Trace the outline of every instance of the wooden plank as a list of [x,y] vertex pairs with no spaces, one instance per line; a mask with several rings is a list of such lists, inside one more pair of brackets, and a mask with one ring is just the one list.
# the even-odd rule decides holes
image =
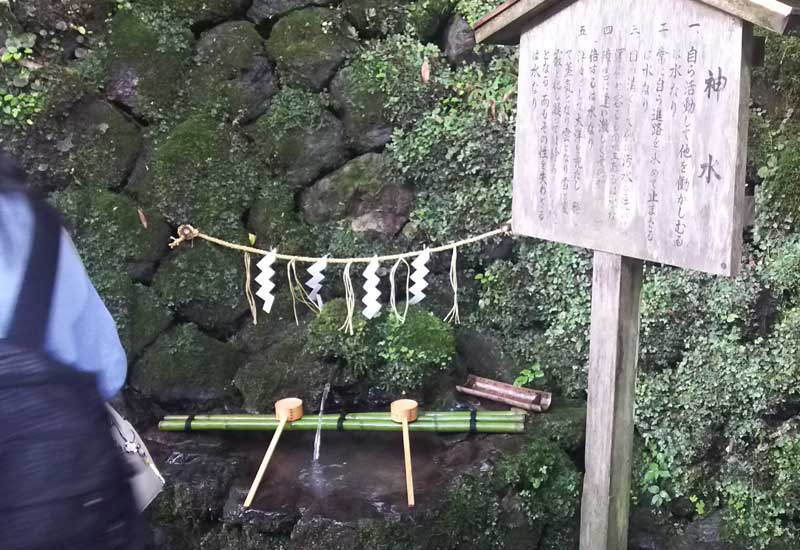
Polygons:
[[[751,26],[735,17],[694,1],[632,0],[625,2],[582,0],[572,4],[523,34],[521,46],[512,225],[515,233],[719,275],[735,276],[740,266],[741,232],[750,76]],[[720,48],[720,43],[743,46]]]
[[477,22],[474,27],[477,43],[489,42],[497,44],[513,45],[519,43],[523,27],[530,23],[531,19],[558,4],[565,3],[575,0],[510,0]]
[[640,303],[643,267],[643,261],[600,252],[594,254],[587,422],[585,456],[586,471],[582,498],[580,550],[623,550],[627,548],[627,535],[631,478],[631,462],[634,427],[633,418],[640,318]]
[[[559,4],[568,5],[572,0],[509,0],[474,24],[477,43],[485,42],[514,45],[518,43],[524,28],[531,23],[532,19],[543,12]],[[697,0],[706,4],[759,26],[781,33],[795,31],[800,23],[800,0]],[[693,0],[678,0],[688,2]]]

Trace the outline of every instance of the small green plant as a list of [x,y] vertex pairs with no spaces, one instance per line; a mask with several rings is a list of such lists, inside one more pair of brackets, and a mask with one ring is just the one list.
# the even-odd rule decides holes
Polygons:
[[696,514],[701,517],[705,515],[705,503],[702,499],[695,495],[690,495],[689,500],[694,506]]
[[671,474],[666,468],[666,459],[663,453],[651,450],[651,461],[649,464],[643,480],[643,485],[651,496],[651,505],[656,508],[660,508],[664,504],[670,500],[670,496],[664,488],[665,481],[671,478]]
[[496,276],[490,272],[485,273],[480,273],[475,275],[475,279],[482,285],[487,286],[492,284],[496,280]]
[[40,90],[41,84],[34,80],[34,72],[40,67],[32,59],[37,38],[35,34],[29,33],[9,36],[0,52],[0,68],[2,72],[0,76],[0,120],[5,125],[32,125],[34,116],[41,111],[43,95]]
[[535,362],[530,368],[522,370],[515,380],[514,385],[518,387],[523,387],[533,383],[545,376],[540,364],[541,363]]

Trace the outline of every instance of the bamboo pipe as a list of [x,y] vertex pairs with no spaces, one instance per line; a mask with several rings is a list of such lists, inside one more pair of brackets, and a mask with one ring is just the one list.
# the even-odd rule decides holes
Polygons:
[[[247,420],[192,420],[188,428],[186,420],[166,420],[159,423],[159,428],[163,431],[274,431],[280,422],[273,419],[259,421]],[[409,432],[460,433],[473,431],[468,420],[445,421],[418,421],[409,425]],[[341,431],[392,432],[402,431],[402,426],[389,420],[345,420],[341,426]],[[477,420],[473,430],[478,433],[519,433],[525,430],[523,421],[485,421]],[[303,419],[296,422],[286,424],[285,431],[315,431],[320,425],[317,420]],[[339,431],[338,420],[323,420],[320,427],[326,431]]]
[[415,507],[412,467],[410,449],[409,422],[413,422],[417,420],[418,414],[418,402],[407,399],[394,401],[391,405],[391,418],[394,422],[398,422],[402,425],[406,479],[408,503],[409,508]]
[[[427,411],[418,413],[418,421],[433,420],[469,420],[472,415],[472,411]],[[476,420],[524,421],[526,414],[522,412],[512,411],[475,411]],[[259,421],[267,419],[273,419],[274,415],[250,414],[220,414],[218,415],[192,415],[192,420],[250,420]],[[346,420],[389,420],[391,417],[389,412],[358,412],[346,414]],[[162,420],[169,421],[185,421],[190,417],[186,415],[166,415]],[[322,414],[322,420],[330,419],[338,420],[341,415],[337,413]]]
[[244,508],[250,507],[258,489],[284,428],[288,422],[293,422],[303,417],[303,411],[302,400],[295,398],[287,398],[279,401],[275,404],[276,416],[279,420],[278,426],[273,436],[267,451],[249,491],[244,504]]

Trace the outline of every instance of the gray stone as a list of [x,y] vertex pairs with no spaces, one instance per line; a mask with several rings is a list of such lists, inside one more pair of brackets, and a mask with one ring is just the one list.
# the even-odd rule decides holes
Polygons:
[[729,550],[731,546],[724,540],[723,531],[723,519],[720,512],[715,512],[705,517],[697,519],[686,528],[683,534],[674,536],[665,550]]
[[287,83],[320,92],[328,83],[345,60],[357,51],[359,45],[355,38],[355,30],[345,22],[337,12],[331,9],[314,7],[292,12],[279,20],[273,28],[267,43],[267,52],[277,63],[282,80]]
[[454,64],[458,64],[468,59],[471,55],[476,44],[474,32],[463,16],[457,14],[452,16],[446,27],[444,35],[444,52],[450,62]]
[[378,149],[384,146],[391,140],[392,132],[392,125],[388,122],[385,110],[386,97],[374,83],[367,85],[357,79],[357,69],[351,65],[340,70],[331,82],[330,91],[334,107],[342,119],[344,124],[349,146],[359,152],[366,152]]
[[318,517],[304,517],[297,524],[291,534],[290,550],[350,550],[355,546],[357,530],[350,525],[329,519]]
[[284,511],[266,511],[255,508],[244,508],[243,504],[249,491],[246,487],[232,487],[224,507],[223,520],[226,524],[252,527],[257,532],[269,534],[289,534],[300,517],[299,511],[292,509],[288,509]]
[[278,90],[272,67],[264,52],[264,41],[252,23],[240,21],[221,24],[203,34],[197,45],[196,66],[190,73],[188,88],[190,100],[195,105],[209,107],[219,105],[238,121],[246,122],[258,117],[266,111],[269,100]]
[[252,5],[247,13],[247,18],[257,24],[261,24],[279,17],[285,14],[303,7],[314,6],[323,6],[335,3],[331,0],[254,0]]
[[368,153],[351,161],[335,172],[319,181],[303,193],[300,200],[301,210],[306,221],[313,224],[318,224],[352,217],[352,226],[355,231],[376,233],[383,236],[394,236],[399,232],[408,220],[413,201],[413,192],[408,188],[395,182],[387,172],[386,158],[383,154]]

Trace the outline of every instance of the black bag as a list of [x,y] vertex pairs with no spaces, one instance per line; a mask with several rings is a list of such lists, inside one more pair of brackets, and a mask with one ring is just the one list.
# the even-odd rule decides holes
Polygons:
[[57,267],[61,227],[57,214],[43,202],[31,199],[35,214],[35,240],[8,336],[0,341],[0,547],[4,550],[140,550],[143,532],[128,482],[125,464],[109,433],[109,420],[93,374],[78,371],[53,359],[43,351]]

